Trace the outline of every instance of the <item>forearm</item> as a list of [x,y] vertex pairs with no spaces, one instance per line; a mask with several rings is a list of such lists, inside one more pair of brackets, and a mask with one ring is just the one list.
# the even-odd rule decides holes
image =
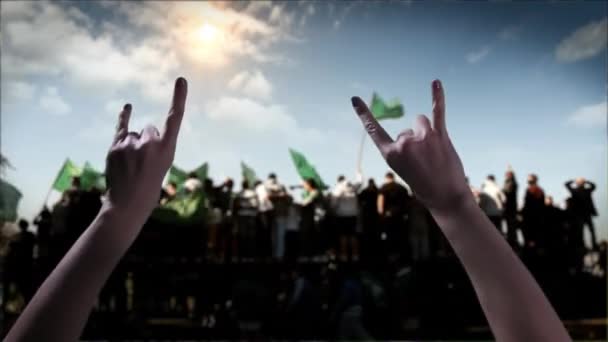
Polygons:
[[496,339],[500,341],[570,341],[569,337],[556,313],[531,275],[503,238],[477,206],[472,197],[466,199],[459,209],[445,211],[430,210],[433,216],[441,228],[463,265],[471,281]]
[[95,220],[85,231],[36,293],[7,336],[6,341],[33,341],[37,340],[54,341],[74,341],[79,339],[91,309],[102,287],[114,268],[136,237],[139,229],[132,229],[136,225],[143,226],[143,220],[104,205]]

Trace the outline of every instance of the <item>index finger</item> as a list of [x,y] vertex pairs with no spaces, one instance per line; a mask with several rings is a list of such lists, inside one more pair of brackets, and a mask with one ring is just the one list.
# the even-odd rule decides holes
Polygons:
[[384,155],[388,149],[389,145],[393,143],[393,140],[378,122],[368,108],[364,101],[359,98],[355,96],[351,98],[352,105],[357,113],[363,124],[365,129],[380,151]]
[[445,101],[443,89],[441,82],[439,80],[435,80],[432,82],[433,116],[433,125],[434,129],[440,133],[446,133],[445,110]]
[[187,94],[187,82],[182,76],[176,79],[171,107],[167,117],[164,130],[161,138],[166,144],[175,145],[184,113]]

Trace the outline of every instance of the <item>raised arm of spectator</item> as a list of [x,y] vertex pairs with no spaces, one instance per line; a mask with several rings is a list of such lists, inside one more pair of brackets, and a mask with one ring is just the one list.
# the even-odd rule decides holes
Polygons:
[[594,183],[590,181],[586,181],[585,183],[589,186],[588,188],[590,192],[593,192],[596,188],[596,187]]
[[119,116],[117,130],[107,157],[106,171],[108,191],[100,212],[92,223],[80,237],[39,289],[7,335],[5,341],[75,341],[79,339],[91,310],[102,287],[116,265],[135,239],[156,204],[163,179],[173,160],[178,134],[184,111],[188,85],[184,78],[177,78],[172,103],[162,135],[154,126],[146,126],[141,133],[129,132],[128,125],[131,112],[131,104],[125,105]]
[[572,187],[573,180],[570,180],[565,183],[565,187],[570,191],[571,191],[575,188]]
[[367,131],[390,167],[408,183],[416,195],[430,211],[465,268],[495,337],[499,341],[570,341],[569,337],[561,321],[536,282],[511,248],[476,204],[467,184],[462,163],[451,142],[446,128],[444,95],[441,83],[437,80],[432,83],[433,111],[433,127],[427,116],[421,115],[416,120],[416,130],[406,129],[394,141],[378,123],[362,100],[357,97],[352,97],[352,104]]

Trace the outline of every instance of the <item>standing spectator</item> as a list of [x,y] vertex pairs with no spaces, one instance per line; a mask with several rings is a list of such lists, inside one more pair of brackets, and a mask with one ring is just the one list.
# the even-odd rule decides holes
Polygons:
[[344,261],[348,260],[348,256],[349,248],[353,260],[358,260],[359,254],[359,248],[356,236],[357,217],[358,215],[357,196],[355,188],[342,174],[337,178],[337,183],[332,191],[330,203],[334,214],[335,224],[339,245],[340,258]]
[[184,190],[188,193],[194,193],[198,191],[203,189],[203,184],[201,180],[200,180],[195,172],[191,172],[193,173],[188,174],[188,176],[183,186],[184,186]]
[[39,260],[41,260],[43,265],[44,273],[42,278],[46,277],[48,271],[50,272],[49,266],[49,262],[51,239],[51,232],[53,223],[52,220],[52,215],[48,207],[45,205],[41,211],[36,217],[33,222],[37,227],[37,234],[38,256]]
[[274,207],[268,190],[264,183],[260,181],[256,181],[255,186],[255,190],[258,200],[259,220],[257,238],[259,256],[265,258],[270,257],[272,246],[272,232],[274,229]]
[[361,242],[362,256],[367,257],[372,256],[378,252],[379,235],[378,222],[378,212],[377,207],[378,189],[373,179],[370,178],[367,186],[358,194],[362,232],[362,238]]
[[276,174],[271,173],[265,183],[265,186],[270,200],[274,209],[274,221],[272,235],[273,256],[277,259],[282,259],[285,252],[285,237],[287,229],[288,212],[291,201],[286,189],[285,186],[278,181]]
[[393,172],[388,172],[385,176],[385,182],[379,190],[378,203],[378,212],[381,219],[383,229],[383,233],[388,243],[388,253],[398,253],[403,249],[405,238],[404,230],[405,224],[404,218],[406,205],[409,198],[409,194],[406,188],[396,182]]
[[523,223],[523,230],[526,247],[535,247],[540,243],[539,239],[541,238],[538,233],[539,228],[542,224],[542,220],[545,204],[545,195],[543,189],[538,184],[538,177],[534,174],[530,174],[528,177],[528,187],[526,190],[524,201],[524,205],[522,209]]
[[[234,220],[235,213],[233,211],[235,195],[233,191],[234,182],[231,178],[227,178],[219,189],[215,189],[212,184],[206,184],[208,189],[205,192],[211,207],[217,206],[221,213],[221,220],[218,229],[214,231],[216,234],[215,238],[210,237],[210,241],[214,242],[217,246],[219,259],[223,261],[228,250],[230,249],[233,254],[233,256],[238,246],[237,239],[236,226]],[[211,230],[209,234],[214,234]]]
[[315,243],[315,239],[318,235],[316,230],[315,217],[315,213],[322,200],[321,194],[317,187],[315,180],[311,178],[308,178],[303,181],[303,188],[304,190],[301,204],[300,235],[301,246],[300,251],[300,255],[306,257],[313,257],[316,252]]
[[518,184],[513,170],[509,164],[506,174],[505,172],[505,179],[503,187],[503,192],[505,196],[505,199],[503,215],[505,219],[507,227],[507,239],[511,246],[517,246],[517,232],[518,228],[517,215],[518,206],[517,201],[517,196]]
[[506,199],[504,194],[496,182],[494,175],[488,175],[481,187],[480,199],[479,204],[481,208],[502,235],[503,204]]
[[[593,216],[597,216],[597,212],[591,195],[595,188],[595,184],[580,177],[573,182],[572,179],[565,184],[566,188],[570,191],[572,200],[572,208],[575,214],[581,223],[583,230],[585,225],[588,227],[591,237],[592,248],[597,250],[597,243],[594,225],[593,222]],[[571,185],[575,182],[575,186]]]
[[255,191],[249,188],[248,182],[246,180],[242,182],[242,188],[234,202],[234,207],[233,211],[236,217],[236,227],[238,234],[238,243],[235,244],[232,256],[233,260],[240,255],[242,257],[253,258],[256,254],[256,237],[258,209],[259,207],[258,197]]
[[413,261],[423,261],[429,258],[430,254],[430,231],[431,227],[429,218],[430,214],[427,209],[414,195],[409,202],[407,214],[408,218],[407,223],[409,234],[408,239]]
[[14,283],[27,302],[32,294],[33,289],[32,285],[33,257],[35,241],[35,236],[32,232],[28,231],[29,224],[26,220],[22,219],[18,223],[20,231],[10,243],[10,247],[9,254],[7,258],[7,273],[9,280],[6,284]]

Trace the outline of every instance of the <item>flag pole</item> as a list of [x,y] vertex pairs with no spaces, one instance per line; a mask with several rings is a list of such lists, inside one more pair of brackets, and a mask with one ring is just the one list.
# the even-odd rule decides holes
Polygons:
[[363,149],[366,135],[367,135],[365,130],[364,128],[363,132],[359,149],[357,164],[357,172],[361,174],[362,174],[362,165]]

